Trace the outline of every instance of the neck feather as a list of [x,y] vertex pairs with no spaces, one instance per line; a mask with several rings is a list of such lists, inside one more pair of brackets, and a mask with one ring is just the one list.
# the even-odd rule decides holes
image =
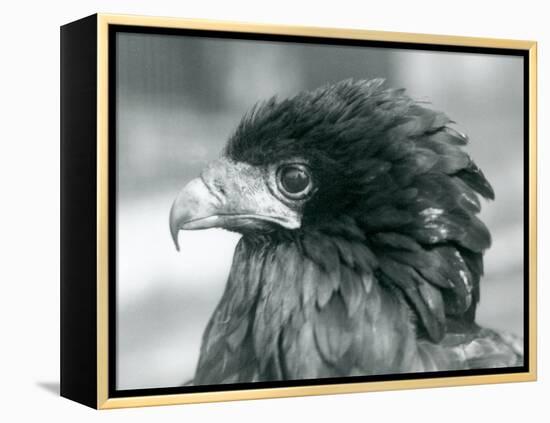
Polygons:
[[260,380],[327,377],[381,373],[388,371],[404,371],[402,363],[412,361],[403,351],[415,351],[406,345],[415,343],[415,334],[410,319],[410,312],[400,292],[390,286],[382,286],[374,273],[376,258],[362,242],[314,232],[291,239],[261,238],[242,238],[237,247],[226,291],[205,333],[203,352],[209,344],[223,338],[233,348],[249,350],[250,365],[255,367],[253,379]]

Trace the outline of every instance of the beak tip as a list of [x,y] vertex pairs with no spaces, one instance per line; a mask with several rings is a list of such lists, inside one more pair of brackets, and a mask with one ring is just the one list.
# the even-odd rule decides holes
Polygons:
[[169,227],[171,236],[177,251],[180,251],[178,236],[180,230],[206,229],[212,226],[209,225],[203,225],[191,222],[202,222],[202,218],[210,216],[217,212],[217,203],[215,198],[214,198],[202,179],[199,177],[190,181],[178,194],[172,205],[169,215]]
[[171,232],[172,240],[175,246],[177,252],[181,251],[180,250],[180,247],[178,237],[179,229],[173,230],[171,227]]
[[179,252],[180,248],[178,239],[178,235],[180,230],[180,224],[179,224],[177,216],[176,217],[175,203],[174,203],[171,208],[169,216],[169,224],[170,234],[173,242],[175,246],[177,252]]

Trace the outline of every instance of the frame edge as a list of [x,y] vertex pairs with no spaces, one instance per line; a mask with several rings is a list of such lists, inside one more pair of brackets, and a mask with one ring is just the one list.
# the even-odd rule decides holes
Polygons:
[[95,28],[97,16],[92,15],[61,27],[61,112],[61,142],[61,187],[60,222],[61,232],[60,271],[60,297],[60,344],[61,396],[93,408],[97,407],[95,396],[97,381],[95,376],[97,364],[95,347],[96,329],[95,325],[97,300],[95,288],[96,274],[94,264],[96,257],[95,247],[95,194],[96,188],[94,174],[96,165],[95,142],[96,102],[95,95],[97,90],[95,66],[97,62]]
[[537,278],[537,170],[537,83],[538,70],[537,67],[537,50],[538,46],[536,42],[531,42],[528,49],[529,71],[528,79],[529,87],[529,121],[527,122],[529,129],[529,140],[525,140],[529,145],[529,218],[529,264],[529,299],[529,373],[533,375],[533,380],[537,380]]
[[374,41],[403,42],[406,37],[406,43],[431,44],[444,46],[447,45],[455,45],[465,47],[508,48],[508,49],[529,50],[537,42],[529,40],[522,40],[434,34],[399,32],[372,30],[353,28],[346,29],[340,28],[257,23],[189,18],[163,17],[99,13],[98,17],[109,24],[118,25],[173,28],[197,29],[249,33],[258,33],[276,35],[294,35],[298,36],[349,39],[366,39]]
[[97,24],[97,150],[97,167],[96,171],[97,185],[97,270],[97,364],[97,408],[102,408],[109,398],[109,378],[108,373],[109,369],[108,304],[108,286],[109,282],[108,263],[109,252],[108,247],[108,214],[108,120],[109,116],[108,105],[108,28],[109,22],[102,15],[98,15]]

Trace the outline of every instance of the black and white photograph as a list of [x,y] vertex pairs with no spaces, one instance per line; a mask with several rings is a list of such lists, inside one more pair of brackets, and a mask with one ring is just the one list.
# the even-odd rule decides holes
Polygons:
[[112,306],[114,389],[119,392],[162,388],[253,387],[265,383],[288,384],[383,380],[521,371],[525,368],[526,306],[526,217],[525,56],[507,50],[432,48],[402,44],[243,37],[211,34],[141,31],[128,28],[114,32],[111,132],[115,159],[111,165],[115,270],[109,284],[115,296]]
[[5,1],[2,31],[2,266],[2,422],[99,422],[332,423],[360,421],[387,423],[546,423],[550,388],[548,293],[550,224],[545,219],[550,212],[549,120],[550,28],[543,1],[502,2],[415,0],[314,2],[281,0],[272,3],[247,0],[153,1]]

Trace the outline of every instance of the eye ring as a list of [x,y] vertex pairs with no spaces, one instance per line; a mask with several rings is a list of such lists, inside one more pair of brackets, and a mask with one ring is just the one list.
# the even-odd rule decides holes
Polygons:
[[296,163],[285,163],[287,164],[281,165],[277,171],[277,181],[278,189],[287,197],[294,200],[302,199],[308,196],[311,192],[313,188],[313,181],[308,167],[302,164]]

